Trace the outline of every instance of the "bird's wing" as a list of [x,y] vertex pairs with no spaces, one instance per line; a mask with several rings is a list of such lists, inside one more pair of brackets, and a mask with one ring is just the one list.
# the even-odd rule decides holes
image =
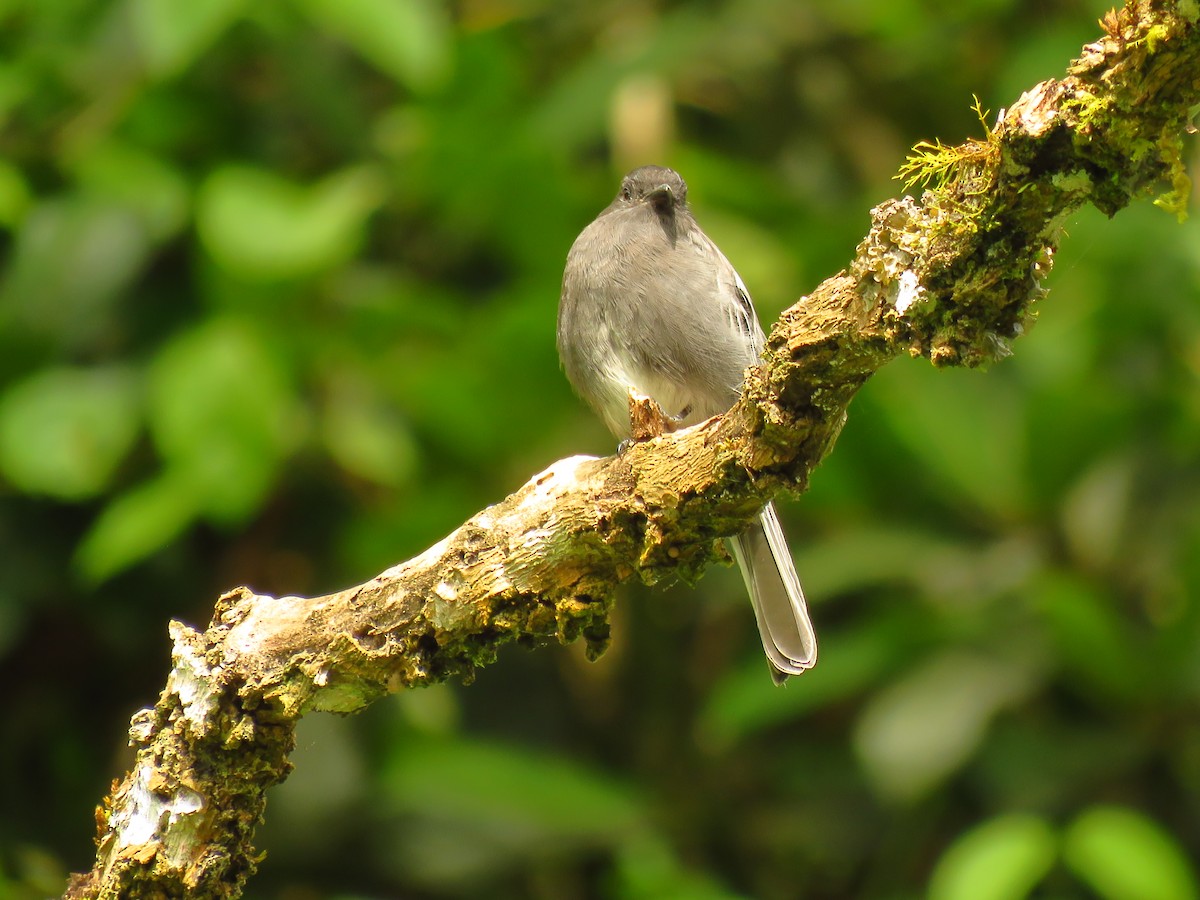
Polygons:
[[755,358],[760,356],[765,343],[765,337],[757,317],[748,289],[733,265],[708,236],[697,227],[691,232],[697,251],[716,261],[715,271],[717,282],[717,295],[722,303],[725,320],[733,331],[751,344]]
[[734,289],[734,300],[731,304],[732,310],[730,314],[731,325],[748,339],[753,345],[755,358],[760,357],[765,343],[765,338],[749,294],[740,276],[730,265],[735,280]]

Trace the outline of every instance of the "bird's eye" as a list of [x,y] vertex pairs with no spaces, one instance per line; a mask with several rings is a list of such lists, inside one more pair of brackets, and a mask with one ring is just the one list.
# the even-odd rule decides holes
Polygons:
[[631,199],[631,189],[627,186],[623,186],[621,190],[621,198],[627,201]]

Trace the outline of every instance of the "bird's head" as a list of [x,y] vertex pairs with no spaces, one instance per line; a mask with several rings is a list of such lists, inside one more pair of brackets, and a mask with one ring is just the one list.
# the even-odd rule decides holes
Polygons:
[[668,214],[686,206],[687,185],[677,172],[669,168],[658,166],[643,166],[632,171],[624,177],[616,202],[621,205],[634,206],[640,204],[650,205],[659,214]]

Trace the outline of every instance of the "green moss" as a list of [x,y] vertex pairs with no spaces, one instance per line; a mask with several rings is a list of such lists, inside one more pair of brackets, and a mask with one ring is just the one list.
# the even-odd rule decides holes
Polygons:
[[1154,200],[1155,205],[1176,216],[1181,223],[1187,219],[1187,208],[1192,189],[1192,183],[1182,156],[1182,141],[1177,133],[1165,133],[1159,144],[1159,150],[1161,158],[1167,167],[1171,189]]
[[[1091,193],[1093,188],[1093,182],[1091,176],[1085,171],[1080,168],[1069,173],[1055,173],[1051,178],[1051,184],[1058,191],[1080,197],[1084,197]],[[1022,185],[1023,189],[1032,185]]]
[[1147,31],[1144,40],[1147,50],[1151,53],[1157,52],[1158,46],[1170,35],[1170,29],[1165,25],[1157,24],[1150,27]]

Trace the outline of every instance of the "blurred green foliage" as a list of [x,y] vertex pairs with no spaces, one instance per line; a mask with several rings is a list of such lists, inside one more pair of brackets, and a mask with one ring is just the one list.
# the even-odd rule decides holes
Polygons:
[[[603,430],[570,394],[554,354],[554,322],[562,260],[575,235],[610,198],[622,170],[650,160],[675,165],[689,181],[699,218],[743,273],[765,321],[846,262],[911,143],[973,134],[972,94],[996,110],[1065,64],[1098,30],[1101,0],[909,0],[547,3],[543,0],[306,0],[258,5],[240,0],[9,0],[0,4],[0,638],[4,740],[0,744],[0,896],[38,897],[61,890],[65,870],[90,867],[93,806],[128,762],[123,735],[130,713],[155,699],[168,665],[167,618],[205,624],[217,593],[242,582],[266,592],[310,594],[354,584],[417,552],[560,456],[613,449]],[[295,774],[271,799],[253,897],[728,898],[732,897],[1195,898],[1200,890],[1200,230],[1143,204],[1107,221],[1087,212],[1070,221],[1038,327],[990,372],[935,371],[921,361],[897,360],[863,389],[836,450],[785,516],[823,641],[821,665],[781,691],[771,688],[737,574],[713,570],[696,589],[632,593],[616,608],[613,649],[594,665],[576,647],[507,652],[475,682],[394,696],[351,720],[317,715],[302,722]]]

